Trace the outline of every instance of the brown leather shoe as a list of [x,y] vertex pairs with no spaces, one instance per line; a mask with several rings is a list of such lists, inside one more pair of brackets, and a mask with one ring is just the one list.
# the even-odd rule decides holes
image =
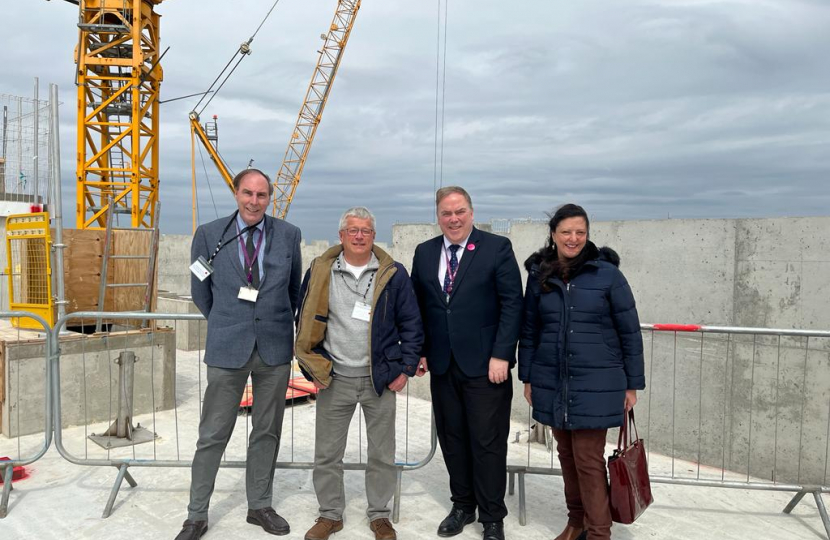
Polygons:
[[203,536],[207,532],[208,526],[207,521],[192,521],[188,519],[182,524],[182,529],[175,539],[176,540],[197,540]]
[[587,537],[587,533],[584,529],[580,528],[576,528],[572,526],[568,525],[554,540],[583,540]]
[[374,532],[376,540],[397,540],[396,532],[388,518],[379,518],[370,522],[369,525],[370,529]]
[[335,533],[343,529],[343,520],[334,520],[324,517],[320,517],[315,520],[315,525],[311,527],[304,537],[305,540],[327,540],[331,534]]
[[278,515],[272,507],[267,507],[259,509],[253,510],[249,508],[246,521],[249,523],[261,526],[267,533],[275,535],[287,535],[290,531],[289,525],[285,519]]

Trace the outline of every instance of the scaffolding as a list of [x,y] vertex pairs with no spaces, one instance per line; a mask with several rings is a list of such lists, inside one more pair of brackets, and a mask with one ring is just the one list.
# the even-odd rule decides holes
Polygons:
[[33,205],[42,205],[48,200],[49,180],[51,166],[49,140],[51,118],[49,101],[37,99],[37,83],[35,89],[35,97],[31,98],[4,94],[0,94],[0,217],[30,211]]

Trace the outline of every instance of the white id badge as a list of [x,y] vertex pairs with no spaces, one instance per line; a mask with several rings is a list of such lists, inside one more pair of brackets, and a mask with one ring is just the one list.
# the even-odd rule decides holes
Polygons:
[[363,302],[357,301],[355,304],[352,314],[352,318],[367,322],[370,322],[371,305]]
[[203,256],[199,256],[197,260],[189,267],[191,272],[201,281],[203,281],[209,276],[213,273],[213,269],[211,265],[205,260]]
[[256,302],[258,294],[258,290],[247,286],[241,286],[237,297],[242,300],[252,302]]

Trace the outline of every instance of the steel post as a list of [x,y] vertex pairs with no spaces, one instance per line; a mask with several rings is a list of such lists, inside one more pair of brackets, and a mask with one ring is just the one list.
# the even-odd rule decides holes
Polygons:
[[8,513],[8,506],[10,494],[12,490],[13,469],[13,465],[9,464],[4,469],[3,474],[4,482],[2,494],[2,499],[0,499],[0,518],[5,518]]
[[66,309],[64,274],[64,250],[66,246],[63,243],[61,180],[59,114],[58,85],[50,84],[50,113],[51,159],[52,164],[49,209],[55,231],[54,240],[52,247],[54,251],[53,274],[55,288],[53,293],[56,295],[57,319],[64,318]]
[[392,515],[392,521],[397,524],[399,520],[400,510],[401,494],[402,482],[402,478],[403,466],[396,466],[396,484],[394,493]]
[[34,81],[33,130],[33,204],[38,205],[39,183],[39,98],[39,79],[35,76]]
[[784,513],[789,514],[799,503],[808,492],[808,490],[804,489],[795,494],[783,511]]
[[526,509],[526,501],[525,478],[525,472],[518,472],[519,496],[519,521],[520,525],[524,526],[527,522]]
[[830,539],[830,519],[822,497],[821,489],[817,489],[813,493],[816,504],[827,535],[828,539]]
[[[127,473],[128,464],[120,464],[119,470],[111,491],[109,498],[101,518],[107,519],[110,516],[121,485]],[[131,485],[136,486],[131,483]]]

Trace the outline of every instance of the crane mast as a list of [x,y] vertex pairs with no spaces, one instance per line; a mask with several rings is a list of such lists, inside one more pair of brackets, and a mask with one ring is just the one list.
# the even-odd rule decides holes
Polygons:
[[159,93],[163,75],[160,65],[159,36],[160,17],[153,9],[164,0],[78,0],[79,20],[79,43],[76,51],[78,124],[77,139],[77,196],[76,219],[78,229],[100,229],[105,227],[110,196],[114,204],[113,213],[129,215],[131,228],[151,228],[157,226],[155,212],[159,191]]
[[362,0],[338,0],[338,5],[328,33],[323,35],[324,45],[320,51],[318,60],[280,169],[275,179],[274,186],[272,215],[284,219],[287,214],[298,185],[327,100],[360,6]]

